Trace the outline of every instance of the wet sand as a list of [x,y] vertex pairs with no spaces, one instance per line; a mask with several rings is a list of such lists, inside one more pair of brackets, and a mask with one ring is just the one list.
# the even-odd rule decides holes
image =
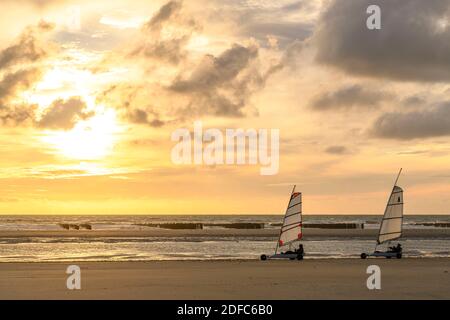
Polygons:
[[[198,230],[173,230],[154,228],[141,228],[143,229],[129,230],[65,230],[43,231],[24,230],[18,231],[1,231],[0,238],[4,238],[59,237],[94,238],[97,237],[271,237],[275,238],[280,234],[278,229],[208,229]],[[375,239],[379,230],[373,229],[303,229],[304,239],[322,239],[345,238]],[[408,239],[450,239],[450,228],[443,229],[437,228],[431,228],[429,229],[408,229],[403,231],[403,238]]]
[[[67,290],[66,285],[66,269],[70,263],[0,263],[0,299],[263,299],[450,299],[450,258],[406,259],[397,260],[377,259],[358,260],[360,259],[285,261],[176,261],[152,262],[99,262],[77,263],[81,269],[81,290]],[[366,268],[373,263],[381,267],[381,290],[368,290],[366,285],[367,277]]]

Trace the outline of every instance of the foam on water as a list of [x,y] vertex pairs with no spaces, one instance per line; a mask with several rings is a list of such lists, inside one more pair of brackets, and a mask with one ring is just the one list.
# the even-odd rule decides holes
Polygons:
[[[161,241],[161,239],[144,239],[140,238],[132,239],[119,238],[91,239],[84,241],[77,239],[66,239],[42,239],[18,241],[6,243],[0,243],[0,262],[38,262],[61,261],[141,261],[164,260],[213,260],[258,259],[261,253],[271,254],[274,250],[274,241],[262,240],[226,240],[192,241],[172,239],[168,241]],[[303,241],[308,259],[333,258],[359,258],[360,252],[370,252],[374,246],[374,241],[366,240],[335,240]],[[450,257],[449,246],[450,240],[403,240],[404,257]]]

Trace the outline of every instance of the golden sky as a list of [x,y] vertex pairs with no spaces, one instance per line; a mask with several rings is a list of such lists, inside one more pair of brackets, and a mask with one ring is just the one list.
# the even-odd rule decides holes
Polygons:
[[[353,0],[234,0],[148,1],[126,0],[110,1],[2,0],[0,14],[0,214],[215,214],[270,214],[283,212],[293,183],[304,193],[304,213],[382,214],[398,168],[405,168],[399,184],[405,189],[406,214],[450,214],[450,4],[448,0],[413,1]],[[258,165],[175,165],[171,159],[171,133],[178,128],[193,130],[193,123],[200,120],[205,128],[280,129],[280,165],[278,175],[261,176]],[[382,10],[382,30],[366,29],[367,6],[378,3]]]

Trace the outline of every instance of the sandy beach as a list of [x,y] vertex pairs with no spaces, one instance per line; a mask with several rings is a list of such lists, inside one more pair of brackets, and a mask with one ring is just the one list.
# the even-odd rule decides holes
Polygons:
[[[360,259],[285,261],[175,261],[153,262],[101,262],[77,263],[81,269],[82,289],[70,291],[66,287],[66,268],[71,263],[0,263],[0,299],[263,299],[450,299],[450,258],[433,258],[431,259],[412,259],[392,260],[380,259],[358,260]],[[367,266],[375,264],[381,267],[381,290],[368,290],[366,286],[367,274]]]

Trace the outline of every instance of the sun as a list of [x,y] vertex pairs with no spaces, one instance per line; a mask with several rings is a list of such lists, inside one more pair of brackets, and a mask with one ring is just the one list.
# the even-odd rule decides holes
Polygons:
[[42,137],[43,141],[51,146],[52,150],[57,154],[70,159],[83,160],[98,160],[107,157],[112,151],[117,139],[117,136],[121,129],[120,125],[118,124],[115,110],[100,107],[96,107],[96,115],[86,120],[78,122],[73,129],[66,131],[46,131]]

